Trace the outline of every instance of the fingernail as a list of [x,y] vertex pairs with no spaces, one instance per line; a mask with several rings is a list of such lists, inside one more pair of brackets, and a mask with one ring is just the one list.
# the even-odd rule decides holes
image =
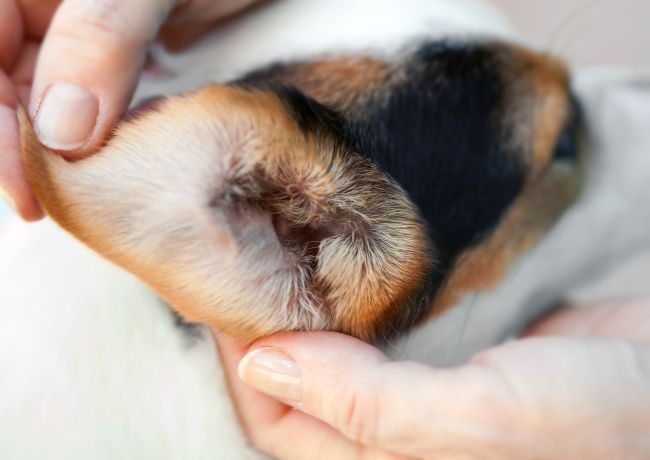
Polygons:
[[243,381],[264,393],[279,399],[294,407],[301,407],[302,395],[302,373],[296,362],[289,356],[276,348],[268,347],[262,347],[249,352],[241,361],[238,368],[239,376]]
[[55,150],[74,150],[84,145],[91,135],[95,126],[98,113],[99,104],[97,98],[85,88],[76,84],[64,82],[60,82],[52,85],[48,90],[38,110],[35,123],[35,129],[39,139],[45,146]]

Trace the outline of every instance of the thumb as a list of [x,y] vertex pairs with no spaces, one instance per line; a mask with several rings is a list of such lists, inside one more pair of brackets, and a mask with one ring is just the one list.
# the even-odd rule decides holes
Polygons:
[[[436,369],[415,363],[390,361],[377,350],[363,342],[335,333],[278,334],[257,342],[240,363],[239,374],[244,381],[320,420],[359,445],[367,445],[419,458],[635,458],[647,450],[647,428],[650,424],[648,377],[650,366],[650,348],[647,344],[610,339],[558,337],[523,339],[483,351],[464,366],[452,369]],[[252,439],[262,439],[269,451],[290,453],[306,445],[304,439],[310,437],[311,445],[328,445],[334,438],[320,427],[305,434],[309,422],[296,416],[301,411],[291,411],[284,418],[284,423],[262,426],[263,434],[255,423],[255,405],[242,404],[241,398],[237,403]]]
[[[501,377],[481,366],[470,365],[454,370],[438,370],[417,363],[391,361],[374,347],[353,338],[335,333],[292,333],[273,336],[257,342],[240,363],[238,373],[243,380],[257,389],[324,422],[355,443],[409,456],[430,458],[440,454],[483,455],[485,444],[484,426],[492,426],[496,432],[508,433],[510,401],[500,390],[507,386],[500,382],[490,382]],[[312,449],[314,445],[331,444],[331,433],[321,429],[305,434],[308,422],[301,422],[301,440],[291,441],[292,433],[282,433],[277,422],[270,426],[256,426],[255,415],[247,418],[247,402],[239,400],[239,407],[252,439],[265,439],[265,449],[283,458],[292,458],[301,447]],[[291,455],[283,455],[283,449],[291,449]],[[258,408],[260,404],[250,404],[251,411]],[[274,435],[257,431],[273,431]],[[288,417],[297,417],[293,411]]]
[[67,156],[77,156],[98,147],[121,116],[129,102],[146,55],[146,47],[155,37],[161,24],[176,4],[176,0],[143,0],[135,1],[101,0],[70,0],[63,2],[55,14],[42,46],[35,74],[29,113],[35,118],[35,128],[41,142],[51,149],[71,152]]

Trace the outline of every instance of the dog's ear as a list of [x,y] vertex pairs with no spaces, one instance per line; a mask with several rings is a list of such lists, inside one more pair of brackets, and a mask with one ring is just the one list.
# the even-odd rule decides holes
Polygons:
[[251,338],[281,330],[333,329],[371,340],[404,320],[404,304],[422,287],[432,260],[424,229],[418,213],[399,186],[341,141],[339,115],[292,88],[250,89],[234,86],[213,86],[189,95],[168,98],[149,111],[121,124],[106,145],[97,154],[71,163],[44,148],[38,141],[24,112],[20,119],[24,161],[33,190],[46,212],[68,231],[101,254],[144,280],[188,320],[205,322],[233,336]]
[[433,43],[427,43],[395,62],[372,58],[344,57],[276,65],[247,76],[229,86],[213,86],[187,96],[167,98],[153,109],[123,123],[100,153],[71,164],[40,146],[23,116],[23,144],[29,179],[44,209],[65,228],[93,248],[146,281],[188,320],[205,322],[239,337],[252,337],[280,330],[334,329],[371,340],[405,330],[429,312],[441,313],[466,293],[487,289],[499,282],[515,259],[540,238],[572,199],[577,167],[559,167],[552,152],[569,127],[571,108],[566,70],[557,60],[502,43]]

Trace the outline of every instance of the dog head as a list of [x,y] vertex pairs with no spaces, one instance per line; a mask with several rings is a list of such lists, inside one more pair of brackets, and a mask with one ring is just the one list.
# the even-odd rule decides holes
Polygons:
[[161,99],[122,123],[98,154],[72,163],[41,147],[24,116],[21,124],[24,159],[32,187],[46,212],[74,236],[145,281],[188,320],[203,322],[236,337],[251,338],[282,330],[338,330],[370,341],[384,339],[452,306],[462,293],[489,288],[503,276],[511,262],[541,237],[571,200],[576,182],[575,152],[576,116],[564,67],[554,59],[502,43],[433,42],[421,44],[393,59],[364,56],[325,57],[266,68],[226,85],[210,86],[190,94]]

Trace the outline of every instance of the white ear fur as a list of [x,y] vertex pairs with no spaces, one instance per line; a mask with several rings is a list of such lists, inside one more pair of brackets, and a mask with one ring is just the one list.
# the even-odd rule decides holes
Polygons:
[[[121,126],[103,149],[91,157],[75,162],[68,162],[39,144],[24,113],[21,117],[23,149],[29,178],[40,202],[49,215],[92,248],[140,277],[190,320],[207,322],[234,335],[252,337],[282,329],[325,328],[327,323],[306,292],[304,268],[294,260],[278,241],[269,214],[261,211],[213,204],[234,164],[247,167],[235,157],[239,155],[255,156],[258,139],[248,137],[257,129],[251,106],[224,90],[212,88],[210,93],[198,93],[184,99],[169,99],[160,110]],[[223,96],[220,107],[212,102],[215,96]],[[282,120],[276,120],[280,133]],[[283,142],[281,133],[275,141]]]

